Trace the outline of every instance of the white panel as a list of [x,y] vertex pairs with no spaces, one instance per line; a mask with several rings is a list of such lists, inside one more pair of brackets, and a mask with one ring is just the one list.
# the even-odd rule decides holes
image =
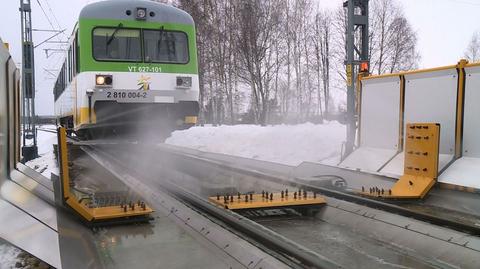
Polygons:
[[406,80],[405,97],[405,123],[435,122],[441,124],[440,149],[440,154],[454,154],[455,148],[455,134],[457,91],[457,73],[456,69],[450,69],[439,71],[413,74],[404,76]]
[[[457,92],[457,72],[455,68],[445,70],[411,74],[405,75],[405,84],[404,134],[406,130],[405,124],[410,123],[433,122],[441,123],[439,167],[439,170],[443,170],[453,158],[455,149],[456,112]],[[399,177],[403,175],[404,153],[398,155],[379,172],[390,176]]]
[[438,181],[443,183],[447,183],[460,186],[469,187],[480,189],[480,177],[479,179],[480,171],[480,158],[462,157],[454,162],[439,178]]
[[360,147],[356,150],[343,161],[340,166],[353,169],[358,169],[366,171],[377,171],[391,159],[397,153],[398,149],[399,120],[400,102],[400,77],[395,77],[375,78],[362,81],[361,117],[360,136]]
[[399,77],[391,77],[387,78],[373,79],[362,81],[361,117],[361,131],[360,129],[361,140],[360,145],[363,146],[387,149],[397,150],[398,144],[399,122],[400,98],[400,81]]
[[[397,178],[398,178],[403,175],[404,167],[404,159],[405,157],[403,152],[399,154],[383,168],[380,172],[382,174]],[[440,154],[439,157],[439,170],[440,170],[444,169],[453,158],[455,156],[452,154]]]
[[480,66],[475,67],[469,67],[465,69],[466,75],[464,114],[463,157],[453,163],[439,178],[439,182],[480,189],[480,116]]
[[480,158],[480,95],[480,66],[476,67],[466,68],[465,102],[464,105],[465,109],[464,116],[464,129],[463,144],[464,142],[463,156],[470,157]]
[[376,171],[382,167],[386,163],[396,154],[396,150],[376,148],[366,147],[365,146],[359,148],[349,156],[342,162],[340,166],[351,169],[359,169],[365,171]]

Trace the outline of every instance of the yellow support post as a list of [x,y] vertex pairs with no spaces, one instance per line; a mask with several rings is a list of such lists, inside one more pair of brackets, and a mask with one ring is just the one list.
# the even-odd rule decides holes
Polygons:
[[468,61],[464,59],[459,61],[457,67],[458,75],[457,104],[456,132],[455,137],[456,142],[455,143],[455,158],[460,158],[462,155],[463,121],[464,112],[465,80],[465,67],[468,63]]

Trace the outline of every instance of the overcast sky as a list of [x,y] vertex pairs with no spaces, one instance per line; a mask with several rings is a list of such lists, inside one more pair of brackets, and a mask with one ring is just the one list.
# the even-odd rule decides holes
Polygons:
[[[473,33],[480,30],[480,1],[476,0],[399,0],[411,25],[418,35],[418,45],[421,58],[420,68],[426,68],[454,64],[462,57]],[[93,0],[32,0],[33,27],[37,29],[66,29],[65,34],[53,39],[53,41],[66,40],[73,28],[81,8]],[[49,43],[38,47],[35,51],[36,71],[37,113],[41,115],[53,114],[53,98],[52,89],[55,79],[49,72],[56,74],[63,60],[61,54],[54,54],[47,59],[44,49],[51,48],[60,48],[58,44]],[[20,16],[18,9],[20,0],[2,0],[3,14],[0,18],[0,37],[5,42],[10,43],[11,52],[16,63],[21,63],[20,32]],[[328,8],[335,8],[342,5],[343,0],[318,0],[320,6]],[[34,32],[34,40],[37,44],[49,37],[51,33]],[[49,18],[50,22],[45,18],[44,11]]]

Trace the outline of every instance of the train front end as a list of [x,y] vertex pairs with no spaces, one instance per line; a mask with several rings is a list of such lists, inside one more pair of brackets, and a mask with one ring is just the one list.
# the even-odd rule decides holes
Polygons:
[[159,136],[167,136],[172,130],[186,128],[197,122],[199,90],[195,29],[194,22],[190,15],[174,7],[148,1],[105,1],[88,5],[81,12],[79,21],[80,69],[76,79],[76,97],[75,129],[78,133],[96,136],[113,133],[117,134],[153,132]]

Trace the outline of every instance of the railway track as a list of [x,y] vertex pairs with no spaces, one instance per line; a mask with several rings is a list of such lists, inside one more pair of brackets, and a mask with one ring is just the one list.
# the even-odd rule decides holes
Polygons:
[[[200,163],[208,167],[214,167],[220,170],[234,172],[240,174],[249,176],[274,183],[280,184],[294,188],[308,189],[324,195],[330,197],[377,209],[431,223],[435,225],[447,227],[454,230],[467,233],[476,236],[480,235],[480,217],[474,215],[461,213],[450,209],[442,208],[436,208],[437,212],[431,212],[434,210],[425,210],[425,208],[432,208],[431,206],[423,204],[416,204],[415,202],[405,203],[399,203],[382,201],[360,196],[343,190],[329,187],[322,187],[312,183],[311,181],[293,177],[284,177],[267,173],[259,170],[250,169],[233,164],[223,162],[194,155],[188,152],[182,151],[170,146],[159,146],[155,149],[137,144],[134,148],[141,148],[141,152],[150,152],[157,150],[168,154],[186,162]],[[346,173],[345,178],[354,172],[343,170],[339,168],[333,168],[339,171]],[[327,178],[342,178],[344,177],[330,174],[324,176]],[[461,217],[453,216],[455,213]],[[438,215],[446,212],[447,214]],[[126,150],[131,151],[132,149]]]
[[[480,244],[477,227],[396,205],[357,196],[337,190],[316,186],[301,180],[293,180],[255,171],[200,157],[165,146],[123,145],[85,143],[82,147],[89,154],[95,155],[98,161],[111,163],[114,170],[127,171],[149,190],[164,189],[192,208],[244,238],[248,238],[267,252],[275,254],[292,266],[302,268],[327,268],[346,267],[369,268],[378,267],[395,268],[399,266],[410,268],[440,268],[449,267],[453,264],[460,264],[467,269],[480,259]],[[326,196],[329,204],[317,217],[307,218],[292,214],[268,213],[259,218],[246,217],[226,211],[210,204],[205,198],[217,191],[231,191],[235,189],[241,192],[263,189],[278,190],[286,186],[292,188],[308,188]],[[142,154],[142,158],[132,159],[134,153]],[[436,252],[424,245],[435,244]]]

